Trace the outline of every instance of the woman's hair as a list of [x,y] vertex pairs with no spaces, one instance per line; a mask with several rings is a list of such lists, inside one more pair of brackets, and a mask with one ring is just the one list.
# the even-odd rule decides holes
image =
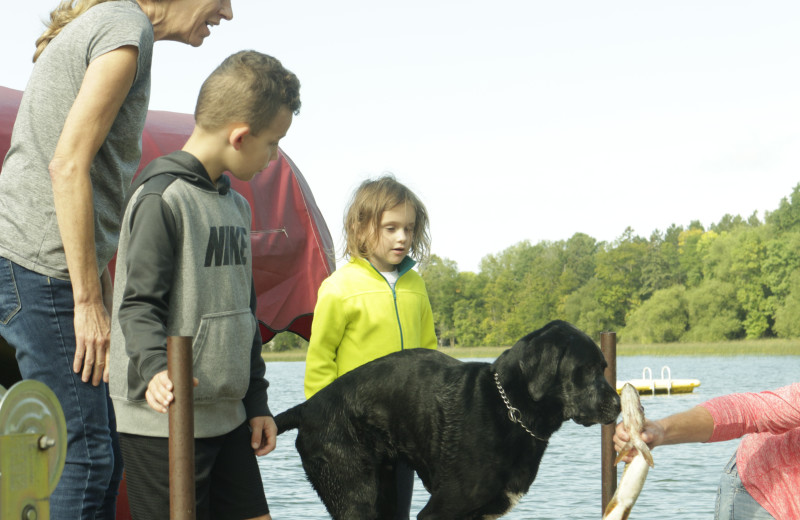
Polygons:
[[384,212],[393,208],[399,204],[406,203],[413,207],[416,215],[412,241],[408,254],[421,263],[427,259],[430,249],[429,222],[427,211],[424,205],[411,190],[399,182],[391,175],[385,175],[377,179],[364,181],[355,192],[345,215],[344,225],[346,246],[346,254],[352,257],[368,258],[374,251],[379,235],[381,220]]
[[36,50],[33,57],[33,62],[36,62],[38,58],[51,40],[55,38],[66,25],[95,5],[111,0],[62,0],[58,7],[50,13],[50,21],[42,35],[36,41]]
[[208,130],[217,130],[232,122],[243,122],[249,125],[253,135],[257,135],[269,126],[282,106],[288,107],[294,114],[298,114],[301,104],[299,94],[300,84],[298,78],[283,66],[278,59],[252,50],[236,52],[224,60],[204,82],[199,93],[195,111],[196,124]]

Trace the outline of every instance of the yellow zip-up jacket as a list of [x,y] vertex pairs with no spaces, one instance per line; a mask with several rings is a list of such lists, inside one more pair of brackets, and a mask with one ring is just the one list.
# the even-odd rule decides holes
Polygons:
[[415,263],[409,256],[398,265],[399,277],[393,290],[385,278],[366,259],[354,258],[323,281],[318,292],[307,355],[304,388],[307,399],[346,372],[375,359],[400,350],[420,347],[434,349],[437,345],[431,307],[423,278],[412,268]]

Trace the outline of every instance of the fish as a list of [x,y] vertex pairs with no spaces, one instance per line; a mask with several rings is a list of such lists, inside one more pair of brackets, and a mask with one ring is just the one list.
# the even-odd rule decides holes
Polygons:
[[623,424],[630,437],[629,441],[625,444],[618,454],[615,460],[615,465],[619,463],[621,459],[628,455],[634,447],[644,458],[650,467],[654,467],[654,462],[649,448],[640,436],[643,430],[645,418],[643,406],[641,404],[638,391],[631,383],[626,382],[620,392],[621,402],[621,411],[623,419]]
[[641,434],[645,418],[644,411],[639,398],[639,394],[635,387],[629,383],[625,383],[620,393],[621,399],[621,407],[624,427],[630,436],[630,439],[620,451],[615,461],[615,465],[635,448],[638,452],[630,463],[626,464],[615,493],[604,511],[603,520],[627,520],[632,509],[643,487],[650,468],[655,465],[649,448],[641,438]]

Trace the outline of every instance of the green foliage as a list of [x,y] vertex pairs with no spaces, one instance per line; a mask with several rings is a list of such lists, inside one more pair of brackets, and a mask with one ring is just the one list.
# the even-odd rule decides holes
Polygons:
[[716,280],[707,280],[698,286],[686,291],[685,299],[687,303],[689,327],[683,339],[687,341],[708,342],[738,339],[742,338],[744,334],[744,328],[742,320],[743,312],[736,298],[736,288],[733,283]]
[[561,254],[563,267],[559,277],[559,283],[562,293],[569,294],[583,286],[593,278],[596,265],[595,255],[598,249],[597,240],[583,233],[577,233],[565,243]]
[[613,317],[611,311],[602,305],[595,296],[597,289],[598,281],[594,278],[586,285],[575,291],[567,297],[564,305],[563,318],[582,330],[597,340],[602,332],[613,330]]
[[301,337],[291,332],[282,332],[277,334],[267,343],[263,345],[262,352],[284,352],[296,349],[307,348],[308,342]]
[[438,338],[451,346],[455,343],[454,308],[459,293],[457,264],[453,261],[432,255],[428,262],[420,267],[420,274],[426,282]]
[[602,331],[619,331],[626,341],[646,343],[684,341],[706,342],[748,338],[800,337],[800,183],[789,198],[781,200],[779,208],[760,222],[755,212],[747,218],[727,214],[706,230],[700,222],[692,221],[687,228],[673,224],[664,232],[654,231],[648,239],[638,236],[629,228],[613,243],[599,243],[587,234],[577,233],[566,241],[531,243],[526,240],[482,260],[478,274],[458,272],[454,262],[436,257],[421,272],[426,281],[435,315],[437,331],[443,344],[462,346],[510,345],[525,334],[553,319],[566,319],[597,339]]
[[647,246],[645,260],[642,270],[643,297],[649,297],[656,291],[670,287],[683,282],[683,276],[680,269],[679,240],[680,231],[673,225],[663,237],[658,230],[653,233]]
[[627,312],[641,303],[643,294],[642,275],[648,247],[647,241],[635,235],[629,227],[615,245],[603,248],[597,253],[597,260],[595,274],[598,283],[595,295],[602,306],[610,313],[611,323],[606,324],[613,330],[620,329],[624,326]]
[[765,283],[771,293],[781,300],[785,299],[791,292],[792,274],[800,270],[800,230],[777,235],[767,243],[767,248],[762,267]]
[[699,246],[700,240],[705,232],[701,227],[694,227],[681,232],[678,237],[678,255],[680,268],[684,275],[686,286],[691,287],[696,286],[702,279],[702,265],[703,257]]
[[[457,296],[452,307],[452,314],[453,334],[449,346],[460,345],[481,345],[486,334],[485,303],[483,297],[485,290],[486,276],[468,272],[459,272],[457,275],[455,292]],[[433,279],[429,277],[423,271],[422,275],[427,284],[433,283]]]
[[796,270],[791,276],[790,284],[788,284],[790,288],[787,296],[782,305],[777,308],[775,314],[775,323],[774,327],[778,336],[784,338],[795,338],[800,337],[800,270]]
[[767,215],[766,219],[768,223],[774,226],[780,231],[800,231],[800,183],[793,190],[790,199],[782,199],[778,209]]
[[686,290],[682,285],[675,285],[669,288],[657,291],[645,302],[631,313],[619,338],[632,343],[662,343],[679,341],[687,330],[689,321],[687,300],[685,296]]

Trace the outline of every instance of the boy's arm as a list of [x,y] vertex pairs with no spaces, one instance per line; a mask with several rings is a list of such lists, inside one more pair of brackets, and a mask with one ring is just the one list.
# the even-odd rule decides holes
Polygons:
[[[158,373],[167,369],[166,345],[167,337],[166,326],[167,322],[170,290],[173,285],[175,248],[178,238],[175,218],[171,210],[163,201],[160,194],[147,194],[137,200],[130,219],[130,237],[125,265],[127,280],[119,313],[120,326],[124,334],[127,354],[145,385]],[[133,392],[144,394],[145,389],[132,389]]]
[[[251,370],[249,387],[243,400],[248,420],[257,417],[272,416],[268,406],[268,402],[267,389],[269,384],[265,377],[266,366],[262,356],[262,348],[263,344],[256,318],[256,328],[252,343],[250,363]],[[251,295],[250,304],[255,319],[257,301],[254,283],[251,283]]]
[[346,319],[341,300],[338,296],[333,294],[329,284],[324,281],[318,293],[318,300],[315,307],[310,340],[307,352],[304,385],[305,395],[307,399],[336,379],[338,375],[338,369],[336,361],[337,351],[343,338],[346,325]]

